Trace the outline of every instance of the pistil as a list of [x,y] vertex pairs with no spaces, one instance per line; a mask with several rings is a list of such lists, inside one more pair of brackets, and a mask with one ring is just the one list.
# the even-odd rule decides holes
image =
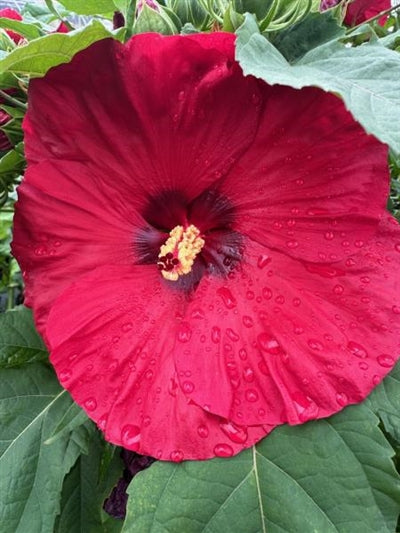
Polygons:
[[191,272],[193,264],[197,256],[201,251],[205,243],[204,239],[201,236],[200,230],[195,225],[190,225],[185,228],[179,225],[172,229],[166,242],[161,246],[158,258],[157,265],[160,270],[163,277],[170,281],[177,281],[181,275],[185,275]]

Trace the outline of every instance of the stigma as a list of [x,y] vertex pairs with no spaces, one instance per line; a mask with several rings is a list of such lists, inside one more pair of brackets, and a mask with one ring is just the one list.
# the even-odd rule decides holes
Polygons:
[[201,251],[205,243],[204,239],[201,236],[200,230],[195,225],[190,225],[185,228],[179,225],[172,229],[166,242],[160,247],[160,251],[158,258],[157,265],[164,279],[171,281],[177,281],[181,275],[185,275],[191,272],[193,264],[197,256]]

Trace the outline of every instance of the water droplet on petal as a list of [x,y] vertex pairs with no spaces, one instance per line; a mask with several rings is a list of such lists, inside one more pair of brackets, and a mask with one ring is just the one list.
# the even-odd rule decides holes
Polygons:
[[197,429],[198,435],[202,438],[207,438],[209,434],[209,429],[204,425],[199,425]]
[[258,343],[261,349],[262,350],[275,355],[283,353],[282,352],[282,348],[277,339],[266,333],[262,333],[257,336]]
[[297,240],[290,240],[286,242],[286,246],[291,249],[297,248],[299,244]]
[[363,361],[359,363],[359,368],[364,371],[368,370],[369,366],[365,361]]
[[248,437],[247,428],[243,427],[237,426],[231,422],[221,423],[220,426],[221,429],[230,440],[235,443],[241,444],[245,443]]
[[266,363],[264,362],[266,361],[261,361],[258,363],[258,367],[261,373],[268,376],[269,375],[269,371]]
[[271,262],[271,257],[265,254],[263,254],[258,257],[257,264],[258,268],[262,269],[266,266]]
[[324,236],[326,240],[333,240],[334,238],[334,233],[331,231],[327,231],[329,232],[325,232]]
[[400,253],[400,243],[396,243],[394,247],[396,251]]
[[214,454],[218,457],[230,457],[234,454],[234,450],[231,446],[227,444],[221,443],[222,444],[217,444],[214,448]]
[[324,346],[322,343],[315,339],[309,339],[308,342],[308,346],[313,350],[318,351],[322,351],[324,350]]
[[175,462],[179,462],[183,461],[184,455],[182,451],[180,450],[175,450],[170,453],[170,457],[171,461]]
[[171,377],[168,386],[168,391],[171,396],[176,397],[178,386],[178,385],[175,379]]
[[337,393],[336,396],[336,400],[339,405],[343,407],[347,406],[348,404],[348,399],[347,395],[343,392],[341,393]]
[[58,377],[61,383],[62,382],[69,380],[72,376],[72,371],[69,369],[64,369],[59,372]]
[[94,411],[97,407],[97,401],[93,398],[88,398],[88,399],[84,401],[84,408],[89,411]]
[[140,427],[133,425],[126,425],[122,428],[121,437],[122,445],[130,449],[137,449],[141,437],[140,432]]
[[246,367],[243,371],[243,377],[246,382],[250,382],[254,381],[254,372],[251,367]]
[[300,421],[305,422],[311,419],[315,419],[318,415],[319,409],[315,402],[310,398],[299,391],[299,392],[293,394],[292,399]]
[[221,331],[219,327],[215,326],[213,326],[211,332],[211,340],[216,344],[218,344],[220,342],[221,338]]
[[104,416],[101,416],[97,423],[98,426],[100,430],[104,431],[105,430],[108,416],[106,415],[102,415]]
[[393,305],[392,308],[392,312],[395,314],[400,314],[400,307],[395,305]]
[[185,343],[190,341],[192,335],[192,331],[188,323],[184,322],[180,324],[180,325],[177,332],[177,338],[179,342]]
[[385,368],[391,368],[393,365],[394,367],[395,362],[394,358],[391,356],[386,354],[382,354],[377,357],[377,361],[379,365]]
[[269,288],[268,287],[264,287],[262,290],[262,294],[264,298],[264,299],[269,300],[272,298],[272,290]]
[[239,336],[233,329],[229,328],[226,330],[226,334],[229,339],[234,342],[235,342],[239,341],[240,337]]
[[243,325],[248,328],[252,327],[254,323],[252,318],[250,316],[244,315],[242,319]]
[[258,394],[257,390],[253,389],[249,389],[245,391],[245,397],[247,401],[252,403],[256,402],[259,398],[259,394]]
[[183,391],[187,394],[189,394],[193,392],[195,388],[194,384],[190,381],[185,381],[184,383],[183,381],[182,387]]
[[222,298],[223,302],[227,309],[233,309],[236,305],[237,304],[236,300],[229,289],[225,287],[222,287],[217,290],[217,294]]
[[350,341],[347,346],[347,347],[351,353],[355,356],[363,359],[368,357],[368,353],[364,347],[356,342]]
[[131,322],[127,322],[123,324],[121,329],[122,329],[123,332],[127,332],[131,330],[133,326]]
[[338,295],[339,295],[343,294],[344,290],[344,287],[342,285],[338,284],[333,287],[333,292]]

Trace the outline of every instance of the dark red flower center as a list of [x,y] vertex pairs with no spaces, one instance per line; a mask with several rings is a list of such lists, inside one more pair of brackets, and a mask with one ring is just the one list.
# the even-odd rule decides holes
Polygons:
[[156,197],[150,199],[143,213],[143,217],[148,225],[135,235],[134,240],[135,254],[141,264],[157,264],[164,279],[176,282],[176,285],[185,289],[191,289],[198,283],[205,272],[226,276],[236,267],[243,254],[242,237],[232,229],[235,218],[235,211],[230,201],[216,190],[207,190],[193,200],[188,200],[179,191],[165,191]]

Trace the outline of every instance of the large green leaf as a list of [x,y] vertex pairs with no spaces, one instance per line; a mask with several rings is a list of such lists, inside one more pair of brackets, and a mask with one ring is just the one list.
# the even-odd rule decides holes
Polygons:
[[326,533],[386,533],[394,530],[400,506],[400,484],[391,459],[393,451],[378,427],[378,418],[364,405],[350,407],[332,418],[308,423],[297,427],[283,426],[278,428],[258,445],[231,459],[215,459],[210,461],[176,464],[159,462],[135,477],[129,488],[128,514],[123,533],[222,533],[260,533],[305,532]]
[[400,55],[375,41],[356,47],[348,47],[335,40],[313,49],[293,64],[289,63],[281,53],[264,37],[259,32],[257,24],[251,16],[247,14],[245,22],[238,31],[236,56],[242,67],[245,74],[250,74],[262,79],[271,84],[281,84],[299,88],[307,86],[316,86],[328,91],[337,93],[342,97],[347,107],[368,132],[373,134],[398,152],[400,151],[400,92],[399,88],[400,72]]
[[400,363],[398,363],[394,370],[385,378],[381,385],[374,390],[367,400],[368,404],[373,411],[379,415],[383,422],[386,431],[400,444]]
[[46,445],[45,441],[52,435],[60,420],[69,408],[72,401],[67,392],[61,389],[53,371],[47,366],[41,363],[37,363],[21,368],[0,370],[0,532],[5,533],[53,533],[54,520],[59,511],[62,486],[64,477],[76,461],[81,452],[87,449],[89,430],[84,425],[70,433],[67,437]]
[[4,368],[22,365],[28,363],[48,359],[48,353],[45,346],[34,325],[31,311],[25,307],[21,306],[12,311],[6,313],[0,314],[0,368]]
[[50,68],[63,63],[69,62],[76,53],[86,48],[91,44],[101,39],[109,37],[115,37],[115,35],[108,30],[99,22],[95,20],[84,28],[67,33],[55,33],[32,41],[24,46],[18,47],[6,56],[0,60],[0,72],[10,72],[22,75],[28,75],[32,77],[39,77],[44,75]]
[[[118,533],[122,527],[122,521],[113,519],[103,511],[102,507],[105,499],[110,493],[111,489],[117,482],[122,473],[123,467],[118,450],[104,443],[100,435],[96,434],[91,441],[88,454],[80,456],[70,473],[66,476],[62,493],[61,512],[56,522],[54,533]],[[112,449],[112,454],[106,464],[106,468],[103,468],[104,459],[108,448]]]
[[76,13],[83,15],[92,15],[108,13],[112,13],[115,8],[113,0],[58,0],[65,8]]

